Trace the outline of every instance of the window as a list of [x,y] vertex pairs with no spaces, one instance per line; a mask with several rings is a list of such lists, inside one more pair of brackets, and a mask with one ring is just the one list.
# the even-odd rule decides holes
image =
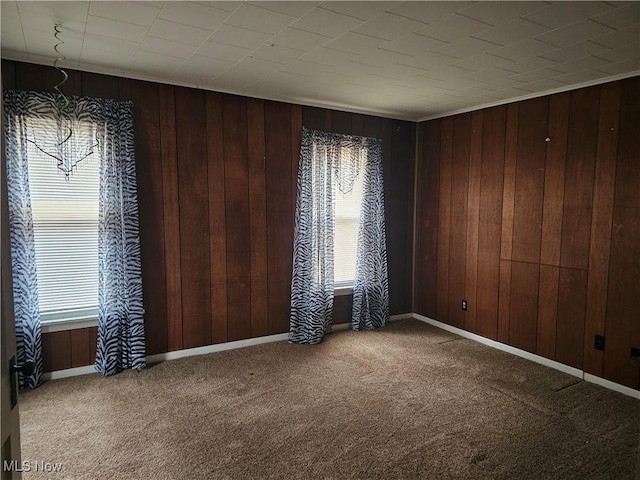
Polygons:
[[[80,161],[68,181],[56,165],[56,160],[42,151],[33,142],[27,142],[28,169],[35,241],[37,280],[41,319],[42,323],[66,320],[97,318],[98,292],[98,224],[99,202],[99,157],[93,153]],[[30,119],[33,129],[56,128],[53,121]],[[92,124],[81,125],[89,129],[93,128]]]
[[352,191],[343,194],[338,187],[334,196],[335,202],[335,229],[334,252],[334,288],[341,288],[353,286],[355,275],[357,245],[363,189],[363,175],[361,171],[355,180]]

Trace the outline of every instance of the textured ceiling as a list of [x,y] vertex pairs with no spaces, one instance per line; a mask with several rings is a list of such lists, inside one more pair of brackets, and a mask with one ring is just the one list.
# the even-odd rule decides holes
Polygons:
[[638,74],[640,70],[640,2],[298,2],[21,2],[1,1],[1,57],[50,65],[54,57],[53,24],[62,24],[60,51],[67,57],[60,65],[90,71],[312,105],[318,105],[412,120],[418,120]]

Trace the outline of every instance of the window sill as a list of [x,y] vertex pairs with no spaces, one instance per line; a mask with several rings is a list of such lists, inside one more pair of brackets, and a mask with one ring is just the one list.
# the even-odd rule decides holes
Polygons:
[[343,287],[338,287],[334,288],[334,296],[338,296],[351,295],[353,294],[353,287],[351,286],[345,286]]
[[83,317],[81,318],[75,318],[45,321],[41,322],[41,333],[47,333],[71,330],[98,326],[98,321],[97,317]]

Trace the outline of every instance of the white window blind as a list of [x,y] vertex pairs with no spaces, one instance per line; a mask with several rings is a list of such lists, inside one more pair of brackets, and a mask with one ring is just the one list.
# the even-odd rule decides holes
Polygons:
[[360,172],[356,179],[352,191],[342,194],[337,187],[334,197],[335,203],[335,229],[334,252],[334,287],[352,286],[355,275],[356,253],[363,189],[363,172]]
[[[28,156],[29,178],[35,238],[38,290],[42,322],[66,319],[97,316],[98,292],[98,252],[99,158],[95,153],[82,160],[68,180],[57,167],[55,159],[45,154],[29,141],[27,152]],[[31,126],[37,128],[56,128],[45,121],[39,120]],[[89,124],[85,128],[94,128]]]

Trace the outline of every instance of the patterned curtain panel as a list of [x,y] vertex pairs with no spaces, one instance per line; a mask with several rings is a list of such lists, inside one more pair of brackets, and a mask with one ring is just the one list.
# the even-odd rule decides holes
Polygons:
[[291,298],[291,310],[289,339],[292,343],[311,344],[318,343],[331,329],[334,289],[335,196],[337,192],[347,193],[351,191],[358,176],[363,175],[363,202],[357,246],[356,277],[354,287],[354,305],[352,325],[355,330],[375,328],[386,325],[388,318],[388,296],[384,217],[381,143],[378,139],[363,137],[332,134],[303,128],[301,155],[299,164]]
[[15,95],[11,92],[5,92],[3,101],[5,114],[5,147],[7,174],[7,185],[11,247],[15,326],[18,364],[22,364],[27,360],[33,360],[35,364],[34,374],[27,378],[19,373],[19,385],[23,388],[33,388],[41,384],[43,368],[42,362],[41,331],[37,282],[35,241],[28,173],[27,140],[28,130],[26,120],[30,106],[23,95]]
[[137,196],[133,131],[133,107],[131,102],[119,102],[111,100],[99,100],[101,120],[98,132],[100,159],[99,234],[99,266],[98,311],[99,317],[96,368],[104,375],[111,375],[128,368],[139,369],[145,367],[145,352],[142,285]]
[[368,154],[366,163],[363,170],[363,199],[360,217],[353,295],[352,324],[352,330],[368,330],[385,326],[389,319],[388,266],[387,268],[383,175],[383,161],[381,140],[367,137],[366,142]]
[[56,165],[65,175],[88,155],[98,152],[100,164],[98,275],[98,329],[96,369],[105,375],[110,375],[127,368],[139,369],[145,366],[145,353],[139,235],[133,133],[132,102],[71,96],[69,108],[60,111],[61,96],[43,93],[7,91],[4,95],[6,123],[8,178],[10,202],[14,285],[16,304],[16,327],[19,344],[23,343],[24,359],[30,354],[36,361],[36,372],[31,383],[36,386],[42,371],[34,239],[29,194],[27,159],[27,142],[33,143],[41,151],[52,158],[52,169]]

